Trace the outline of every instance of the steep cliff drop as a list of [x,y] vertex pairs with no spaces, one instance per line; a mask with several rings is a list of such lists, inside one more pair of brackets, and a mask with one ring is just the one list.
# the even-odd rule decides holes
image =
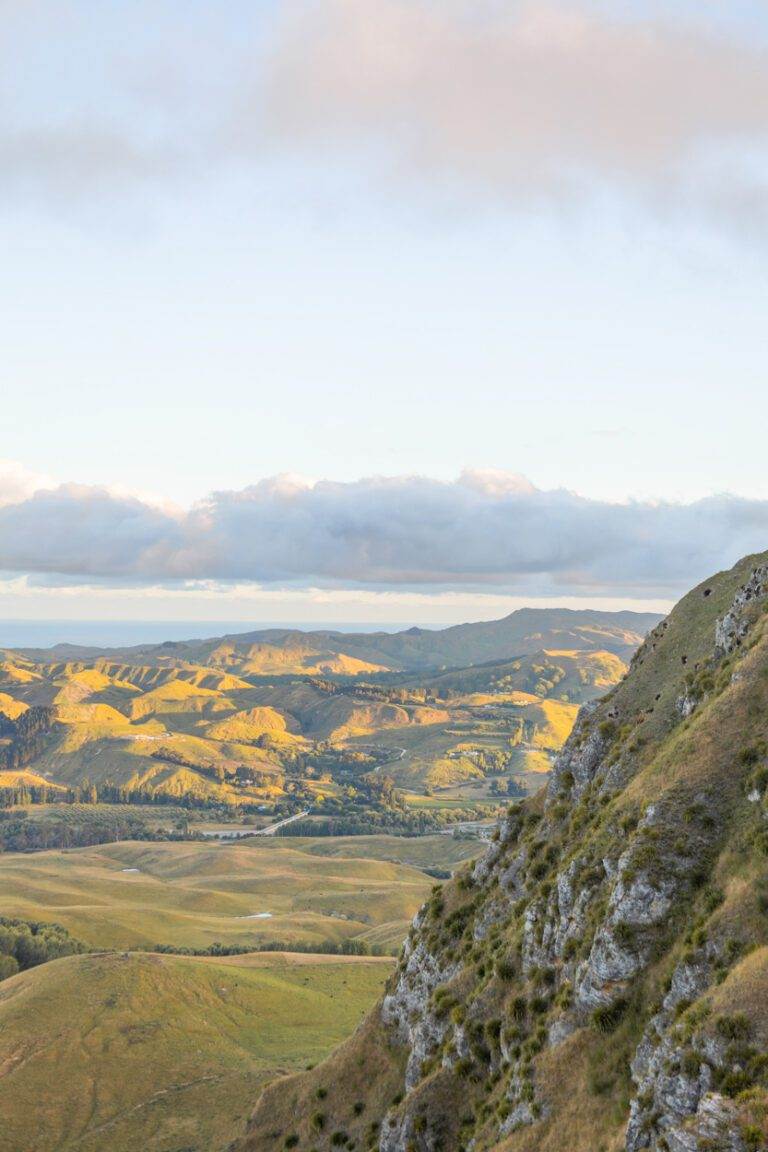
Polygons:
[[273,1083],[262,1095],[238,1152],[347,1149],[413,1152],[502,1149],[506,1152],[757,1152],[768,1144],[768,553],[748,558],[693,590],[646,638],[624,680],[598,703],[586,706],[557,763],[546,793],[511,808],[486,854],[433,895],[417,916],[384,999],[349,1041],[314,1071]]

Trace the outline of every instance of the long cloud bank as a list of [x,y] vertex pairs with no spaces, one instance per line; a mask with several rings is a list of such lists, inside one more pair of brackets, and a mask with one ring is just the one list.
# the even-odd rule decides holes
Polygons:
[[315,585],[434,589],[496,587],[537,595],[560,594],[652,596],[675,595],[698,579],[746,554],[768,548],[768,502],[721,495],[689,504],[634,502],[617,504],[591,500],[564,490],[543,491],[517,476],[496,472],[469,472],[449,483],[418,477],[311,483],[288,477],[268,478],[240,491],[217,492],[185,512],[168,510],[135,498],[92,487],[64,485],[19,497],[18,477],[0,509],[0,572],[26,575],[48,584],[91,580],[115,585],[198,581],[247,582],[286,587]]

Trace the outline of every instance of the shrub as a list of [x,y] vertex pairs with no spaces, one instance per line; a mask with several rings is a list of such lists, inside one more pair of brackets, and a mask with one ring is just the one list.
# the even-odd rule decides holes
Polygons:
[[514,998],[510,1007],[510,1011],[513,1018],[518,1021],[524,1021],[527,1015],[528,1005],[524,996],[518,996]]
[[498,1019],[491,1019],[486,1022],[485,1027],[485,1032],[489,1039],[495,1042],[499,1039],[501,1032],[501,1021]]
[[715,887],[709,887],[704,894],[704,907],[709,912],[715,911],[723,902],[725,898],[723,891]]
[[752,1086],[752,1080],[748,1073],[742,1070],[730,1069],[717,1079],[717,1085],[720,1091],[727,1096],[734,1097]]
[[741,1134],[748,1152],[760,1152],[764,1147],[764,1134],[762,1129],[755,1125],[748,1125],[742,1129]]
[[747,767],[751,767],[757,764],[762,757],[766,755],[766,748],[765,744],[762,740],[758,745],[752,745],[741,749],[738,755],[738,763],[742,766]]
[[608,1033],[614,1030],[618,1025],[625,1013],[628,1006],[628,1001],[622,997],[612,1003],[598,1007],[593,1013],[593,1022],[595,1026],[600,1032]]
[[507,957],[502,957],[496,961],[495,968],[496,974],[501,980],[508,981],[512,980],[516,973],[515,965],[511,959]]
[[732,1016],[720,1016],[717,1020],[715,1026],[718,1033],[724,1038],[731,1040],[741,1040],[745,1039],[750,1035],[751,1029],[751,1025],[747,1016],[743,1013],[739,1013]]
[[563,959],[567,961],[575,957],[579,950],[579,943],[577,939],[571,936],[566,942],[563,951]]
[[16,974],[19,970],[19,966],[18,962],[14,956],[4,954],[0,952],[0,981]]

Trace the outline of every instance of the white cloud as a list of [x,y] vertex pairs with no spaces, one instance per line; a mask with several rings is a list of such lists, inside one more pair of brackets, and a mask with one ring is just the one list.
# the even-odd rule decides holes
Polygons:
[[0,571],[28,574],[33,584],[49,586],[98,581],[110,586],[207,581],[305,589],[312,586],[431,591],[450,588],[492,588],[521,595],[550,595],[662,597],[676,594],[713,571],[768,545],[768,502],[721,495],[686,505],[667,502],[605,503],[562,490],[542,491],[517,476],[494,472],[469,472],[451,484],[422,477],[370,478],[351,483],[302,481],[294,476],[265,479],[241,491],[217,492],[182,515],[101,489],[72,485],[40,490],[0,509]]
[[0,506],[16,503],[29,497],[36,491],[42,488],[54,486],[54,481],[49,477],[31,471],[18,462],[0,458]]

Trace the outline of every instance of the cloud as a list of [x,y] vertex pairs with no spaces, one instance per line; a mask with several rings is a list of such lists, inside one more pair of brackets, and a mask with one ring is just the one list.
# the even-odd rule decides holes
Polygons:
[[52,486],[53,482],[49,477],[31,471],[16,461],[0,459],[0,507],[6,504],[13,504],[26,499],[39,489]]
[[[710,217],[739,216],[745,202],[759,218],[767,182],[764,160],[768,121],[768,47],[734,23],[732,35],[672,3],[610,6],[587,0],[500,4],[495,0],[305,0],[277,7],[275,16],[256,22],[234,7],[178,17],[172,0],[119,13],[39,0],[32,6],[10,0],[2,6],[7,30],[0,47],[0,63],[23,87],[0,86],[0,156],[6,192],[107,198],[146,185],[162,188],[180,177],[198,183],[230,164],[256,171],[283,149],[303,151],[318,165],[328,164],[334,144],[347,156],[376,160],[405,186],[414,179],[514,200],[593,194],[606,183],[649,195],[661,206],[693,203]],[[54,60],[57,84],[24,86]],[[55,32],[43,53],[39,27]],[[143,21],[145,36],[132,37],[132,28]]]
[[299,588],[312,586],[399,589],[493,588],[531,595],[667,596],[676,594],[713,571],[768,545],[768,502],[721,495],[689,504],[638,502],[615,504],[588,499],[566,490],[540,491],[515,474],[475,471],[449,483],[422,477],[372,478],[346,483],[278,477],[263,480],[243,490],[217,492],[182,515],[101,489],[72,485],[40,490],[0,509],[0,571],[27,575],[48,585],[93,580],[116,586],[207,581]]
[[79,122],[60,125],[6,129],[0,136],[0,167],[4,174],[5,193],[54,192],[58,196],[91,198],[166,178],[180,170],[182,160],[178,151],[167,143],[146,144],[132,138],[129,130],[113,124],[102,124],[85,119]]
[[617,5],[612,18],[583,3],[490,5],[464,0],[317,0],[292,10],[270,62],[266,101],[273,130],[278,137],[320,143],[378,141],[392,167],[422,176],[450,177],[508,195],[561,194],[591,188],[597,178],[657,191],[682,181],[687,161],[720,145],[755,143],[764,148],[768,131],[768,50],[669,16],[630,19]]

